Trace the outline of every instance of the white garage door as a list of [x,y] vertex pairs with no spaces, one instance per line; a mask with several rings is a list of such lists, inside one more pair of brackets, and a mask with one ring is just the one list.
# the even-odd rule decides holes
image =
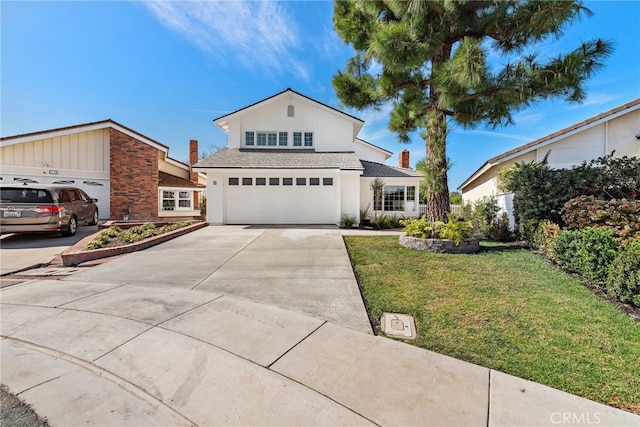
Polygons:
[[226,224],[335,224],[339,222],[338,207],[339,194],[334,178],[326,177],[303,176],[293,177],[231,177],[226,180]]

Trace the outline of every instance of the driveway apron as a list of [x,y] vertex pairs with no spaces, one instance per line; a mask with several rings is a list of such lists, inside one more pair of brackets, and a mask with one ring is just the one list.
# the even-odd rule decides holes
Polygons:
[[340,231],[334,227],[311,226],[280,227],[274,226],[210,226],[141,252],[133,253],[73,275],[64,280],[104,283],[131,284],[145,286],[167,286],[236,296],[325,319],[364,332],[373,333]]

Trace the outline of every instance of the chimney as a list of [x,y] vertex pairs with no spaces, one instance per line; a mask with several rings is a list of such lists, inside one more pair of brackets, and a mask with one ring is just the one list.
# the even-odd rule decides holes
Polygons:
[[197,172],[193,171],[193,167],[198,161],[198,140],[190,140],[189,147],[189,155],[190,177],[190,181],[198,183],[198,177]]
[[409,154],[410,154],[409,150],[405,149],[399,153],[399,167],[402,168],[406,169],[410,169],[410,161]]

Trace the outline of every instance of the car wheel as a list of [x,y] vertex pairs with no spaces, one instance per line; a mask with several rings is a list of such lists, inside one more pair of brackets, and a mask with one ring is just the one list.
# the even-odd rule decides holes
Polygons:
[[93,218],[89,224],[90,225],[94,225],[98,224],[99,216],[98,210],[97,209],[94,213]]
[[61,232],[63,236],[67,236],[66,237],[75,235],[77,230],[77,220],[75,216],[72,216],[69,221],[68,227],[67,230]]

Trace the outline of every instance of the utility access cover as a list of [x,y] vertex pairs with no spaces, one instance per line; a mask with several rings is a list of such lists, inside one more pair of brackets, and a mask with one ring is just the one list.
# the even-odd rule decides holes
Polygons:
[[416,339],[416,330],[414,318],[411,315],[394,313],[382,313],[381,320],[382,331],[389,336],[404,339]]

